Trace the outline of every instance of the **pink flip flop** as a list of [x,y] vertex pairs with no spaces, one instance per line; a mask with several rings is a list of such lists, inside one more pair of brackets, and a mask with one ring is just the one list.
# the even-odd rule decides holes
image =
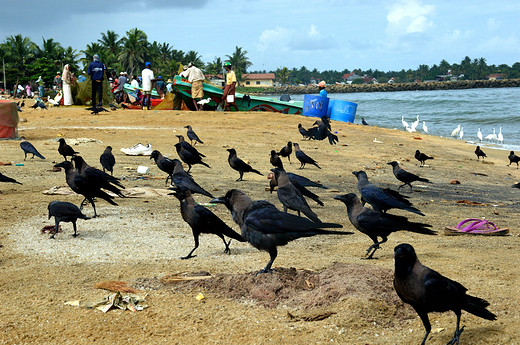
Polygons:
[[509,229],[507,228],[500,229],[495,226],[495,224],[485,219],[481,219],[469,218],[471,219],[466,219],[459,223],[455,228],[451,227],[446,227],[445,234],[452,235],[463,234],[467,234],[478,235],[476,234],[485,235],[505,235],[509,233]]

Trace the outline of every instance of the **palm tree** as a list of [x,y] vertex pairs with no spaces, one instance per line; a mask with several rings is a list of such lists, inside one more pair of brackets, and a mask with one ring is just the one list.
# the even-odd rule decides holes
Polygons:
[[290,70],[286,67],[281,67],[283,68],[278,68],[276,72],[276,77],[282,85],[285,85],[290,76]]
[[237,77],[237,80],[240,81],[242,80],[242,73],[246,73],[247,69],[252,65],[247,56],[248,52],[241,47],[236,46],[235,51],[232,55],[226,55],[227,59],[233,67]]
[[118,34],[108,29],[106,33],[101,33],[101,39],[98,39],[98,42],[105,52],[105,57],[102,61],[113,69],[118,62],[118,56],[120,52],[121,45],[121,41]]
[[190,62],[191,62],[196,66],[201,69],[205,68],[204,67],[204,63],[201,58],[201,56],[195,51],[191,50],[187,52],[184,57],[184,61],[186,64]]
[[16,74],[17,81],[16,79],[15,89],[20,81],[20,78],[25,79],[25,67],[26,63],[31,61],[34,57],[37,50],[37,46],[28,37],[24,37],[20,34],[8,37],[4,42],[5,56],[8,63],[13,67]]
[[101,61],[104,61],[104,55],[105,51],[104,51],[99,43],[93,43],[95,42],[92,43],[87,45],[85,49],[80,52],[84,54],[84,58],[80,59],[80,60],[83,64],[83,69],[87,69],[85,68],[92,62],[94,54],[98,54],[100,57]]
[[216,57],[215,60],[214,60],[206,65],[205,73],[210,74],[218,74],[222,72],[223,68],[223,63],[221,58],[220,57]]
[[119,55],[120,61],[123,67],[133,75],[135,70],[139,65],[145,63],[144,59],[148,51],[148,46],[147,35],[142,31],[136,28],[133,28],[126,32],[126,36],[122,38],[122,50]]
[[63,60],[62,59],[63,64],[69,64],[71,67],[74,71],[77,67],[78,58],[80,54],[79,53],[78,54],[76,49],[74,49],[70,46],[64,49]]

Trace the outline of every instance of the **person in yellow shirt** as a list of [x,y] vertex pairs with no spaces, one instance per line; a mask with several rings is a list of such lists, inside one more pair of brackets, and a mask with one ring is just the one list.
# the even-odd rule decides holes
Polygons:
[[225,102],[224,110],[230,110],[230,106],[234,107],[235,111],[239,111],[237,106],[235,102],[235,92],[237,81],[235,73],[232,69],[231,63],[227,61],[224,65],[226,72],[226,84],[224,90],[223,97],[221,101]]

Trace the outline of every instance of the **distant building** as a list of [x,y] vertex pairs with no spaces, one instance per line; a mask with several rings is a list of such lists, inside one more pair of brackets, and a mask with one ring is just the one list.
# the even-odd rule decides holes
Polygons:
[[209,80],[209,84],[219,87],[223,87],[224,83],[224,80],[222,74],[205,74],[205,77],[208,82]]
[[350,84],[356,79],[362,78],[362,77],[354,73],[347,73],[349,74],[344,74],[342,77],[343,81],[349,84]]
[[491,74],[486,77],[486,79],[491,80],[500,80],[504,79],[504,74],[498,73],[494,74]]
[[254,73],[252,74],[243,74],[242,77],[244,81],[240,83],[241,86],[252,87],[270,87],[274,86],[275,74],[273,73]]

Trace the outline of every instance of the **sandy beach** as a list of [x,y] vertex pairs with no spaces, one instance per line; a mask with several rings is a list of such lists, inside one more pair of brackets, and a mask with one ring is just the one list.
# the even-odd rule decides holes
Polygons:
[[[19,135],[27,138],[46,158],[25,160],[18,141],[1,141],[0,161],[25,164],[0,166],[0,172],[21,181],[23,185],[0,183],[0,289],[2,297],[0,312],[0,344],[75,344],[82,343],[119,344],[334,344],[419,344],[424,336],[423,325],[413,309],[400,301],[392,287],[394,246],[405,242],[413,245],[422,263],[463,284],[471,295],[486,299],[499,319],[491,322],[463,312],[461,344],[516,344],[520,338],[520,296],[519,211],[520,190],[510,187],[520,180],[520,170],[508,165],[507,151],[486,148],[487,161],[477,161],[473,147],[463,141],[395,130],[332,122],[332,128],[340,138],[337,146],[324,141],[302,141],[296,126],[312,127],[313,118],[260,112],[250,113],[118,110],[94,115],[80,107],[59,107],[44,111],[28,109],[20,113]],[[289,141],[298,142],[304,151],[319,162],[321,170],[308,165],[301,171],[295,157],[283,160],[287,171],[296,172],[330,187],[326,190],[312,189],[324,201],[324,208],[309,200],[309,204],[323,221],[340,223],[355,235],[313,237],[294,241],[279,249],[273,274],[253,275],[267,263],[269,256],[245,243],[231,242],[231,255],[224,254],[222,241],[214,235],[202,235],[195,259],[179,260],[193,248],[191,229],[181,218],[177,198],[163,194],[117,199],[119,207],[97,200],[98,219],[78,220],[78,237],[72,237],[72,224],[66,223],[53,241],[39,229],[55,222],[47,218],[47,204],[54,199],[80,204],[82,195],[45,195],[43,191],[66,184],[64,171],[52,172],[53,164],[63,161],[57,150],[56,138],[75,139],[87,138],[74,147],[89,164],[100,168],[99,157],[107,145],[113,146],[116,164],[114,173],[126,187],[165,190],[165,176],[148,157],[125,156],[119,149],[147,142],[170,158],[177,158],[174,145],[189,123],[205,143],[197,145],[211,169],[196,164],[192,169],[194,180],[217,197],[234,187],[243,190],[254,199],[265,199],[282,208],[275,193],[269,194],[267,177],[247,173],[242,182],[235,182],[239,174],[228,166],[226,149],[235,148],[239,156],[267,176],[270,150],[279,150]],[[426,217],[394,209],[389,212],[431,224],[438,233],[435,237],[403,232],[393,233],[375,254],[377,260],[362,260],[371,240],[353,227],[348,220],[344,204],[332,198],[339,193],[358,193],[353,171],[365,169],[372,184],[397,190],[399,184],[387,162],[398,160],[403,168],[430,180],[433,184],[415,183],[413,192],[401,190]],[[96,283],[113,280],[126,282],[146,295],[147,309],[137,312],[119,310],[101,311],[66,305],[65,301],[98,301],[110,293],[94,287]],[[464,219],[483,217],[510,231],[510,236],[444,236],[444,226],[454,226]],[[451,339],[455,325],[454,313],[429,314],[433,329],[427,344],[444,344]],[[204,271],[214,276],[207,280],[173,283],[166,278],[178,274],[197,275]],[[416,148],[436,158],[421,169],[413,156]],[[238,232],[225,206],[207,206]],[[150,167],[149,179],[138,178],[134,170],[141,165]],[[210,199],[196,194],[195,200],[206,204]],[[93,215],[92,206],[82,209],[89,216]]]

